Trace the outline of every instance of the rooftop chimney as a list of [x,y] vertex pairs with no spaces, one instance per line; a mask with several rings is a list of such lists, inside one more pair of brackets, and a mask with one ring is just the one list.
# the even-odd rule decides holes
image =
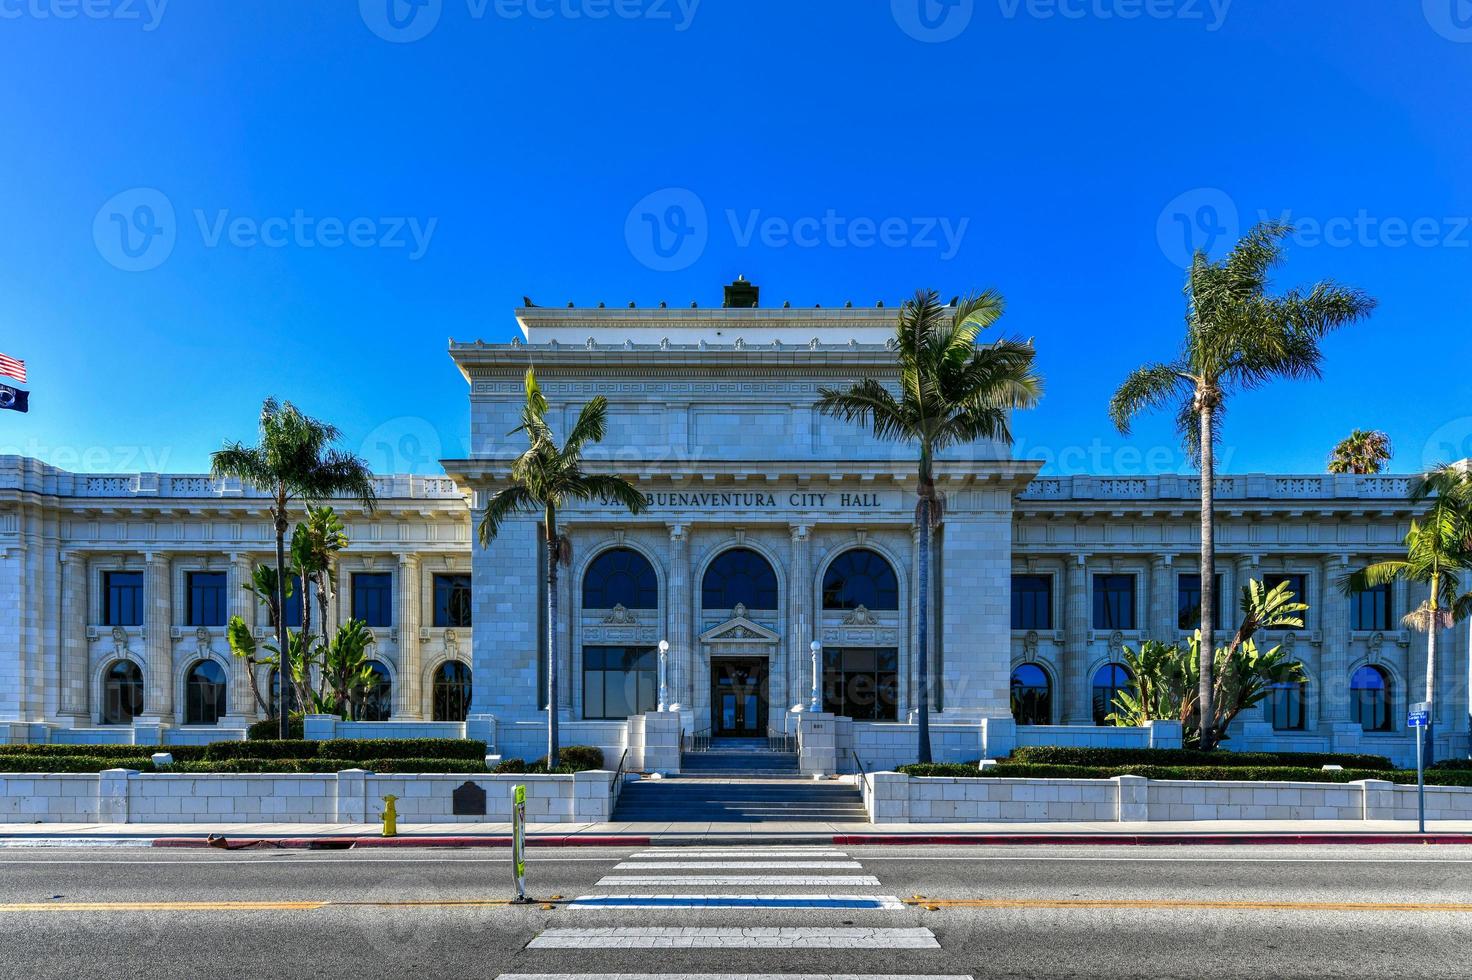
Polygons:
[[724,287],[724,298],[723,307],[728,308],[755,308],[759,306],[759,287],[745,280],[743,276],[738,276],[737,280]]

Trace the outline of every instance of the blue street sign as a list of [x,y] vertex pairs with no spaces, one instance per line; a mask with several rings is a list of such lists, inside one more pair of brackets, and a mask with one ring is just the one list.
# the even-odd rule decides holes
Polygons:
[[1423,728],[1428,727],[1430,714],[1430,707],[1428,703],[1423,702],[1410,705],[1408,719],[1408,727],[1417,728]]

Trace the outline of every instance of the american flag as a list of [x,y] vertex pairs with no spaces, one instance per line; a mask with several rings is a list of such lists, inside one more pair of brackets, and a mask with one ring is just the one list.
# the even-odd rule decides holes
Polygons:
[[0,352],[0,374],[14,378],[24,383],[27,379],[25,362]]

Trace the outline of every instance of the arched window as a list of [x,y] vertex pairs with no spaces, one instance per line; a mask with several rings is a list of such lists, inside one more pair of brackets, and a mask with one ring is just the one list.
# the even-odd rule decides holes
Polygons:
[[[273,669],[270,676],[268,701],[270,708],[268,712],[274,716],[279,708],[280,688],[280,673],[278,669]],[[295,686],[289,684],[286,692],[288,716],[298,711],[296,692]]]
[[1276,730],[1301,730],[1305,728],[1305,704],[1306,684],[1301,682],[1282,682],[1271,686],[1266,706],[1267,718]]
[[387,667],[379,661],[369,661],[367,666],[372,672],[374,680],[363,689],[358,709],[358,721],[388,721],[392,715],[392,681]]
[[472,689],[472,669],[466,664],[454,660],[443,663],[435,672],[433,683],[433,721],[462,722],[466,720],[470,708]]
[[1096,725],[1105,725],[1107,717],[1115,712],[1114,699],[1117,694],[1130,688],[1132,681],[1132,675],[1126,666],[1116,663],[1109,663],[1100,668],[1094,675],[1092,687],[1094,721]]
[[186,677],[186,692],[185,725],[216,725],[227,710],[227,680],[225,672],[215,661],[206,659],[198,662],[191,667]]
[[1014,719],[1018,725],[1046,725],[1051,723],[1051,680],[1047,672],[1037,664],[1027,663],[1018,666],[1011,675],[1011,702]]
[[861,605],[870,610],[897,610],[899,606],[897,577],[890,563],[877,552],[861,548],[847,551],[837,557],[829,566],[824,576],[823,589],[823,608],[830,610],[851,610]]
[[743,605],[750,609],[773,610],[778,608],[778,586],[775,572],[765,558],[755,551],[747,548],[734,548],[721,553],[706,570],[702,585],[702,607],[706,609],[727,610]]
[[136,716],[143,712],[144,704],[143,677],[140,668],[129,660],[119,660],[109,666],[104,675],[102,717],[102,724],[115,725],[130,724]]
[[654,568],[641,553],[629,548],[614,548],[599,554],[589,566],[583,581],[583,608],[588,609],[611,609],[620,605],[627,609],[653,610],[658,608],[658,586]]
[[1393,730],[1391,710],[1391,681],[1387,673],[1378,666],[1368,665],[1358,669],[1351,678],[1351,707],[1353,720],[1357,721],[1365,731],[1379,732]]

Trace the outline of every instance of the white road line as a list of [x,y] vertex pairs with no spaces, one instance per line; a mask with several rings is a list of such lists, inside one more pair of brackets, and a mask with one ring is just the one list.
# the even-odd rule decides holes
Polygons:
[[654,862],[624,861],[615,867],[615,871],[634,870],[646,871],[655,870],[752,870],[821,869],[825,870],[858,869],[863,867],[858,861],[842,861],[759,860],[755,861],[700,861]]
[[688,849],[675,847],[643,851],[630,855],[632,859],[722,858],[726,857],[811,858],[850,859],[851,855],[841,851],[829,849],[749,848],[694,848]]
[[624,928],[588,928],[550,929],[529,942],[527,949],[614,948],[718,948],[759,949],[797,948],[820,949],[939,949],[940,945],[931,931],[925,928],[893,928],[889,929],[785,927],[628,927]]
[[827,909],[853,911],[902,910],[906,907],[894,896],[874,895],[812,894],[764,895],[705,894],[673,894],[643,895],[612,894],[581,896],[568,904],[567,908],[588,910],[665,909],[693,909],[702,908],[768,910],[809,909]]
[[[601,980],[975,980],[971,975],[957,976],[920,975],[803,974],[686,974],[599,974]],[[502,974],[496,980],[588,980],[589,974]]]
[[878,878],[871,875],[797,876],[729,875],[707,876],[653,875],[644,876],[638,875],[623,876],[612,875],[600,879],[597,883],[598,887],[621,885],[628,886],[697,886],[701,885],[724,886],[848,886],[879,885]]

